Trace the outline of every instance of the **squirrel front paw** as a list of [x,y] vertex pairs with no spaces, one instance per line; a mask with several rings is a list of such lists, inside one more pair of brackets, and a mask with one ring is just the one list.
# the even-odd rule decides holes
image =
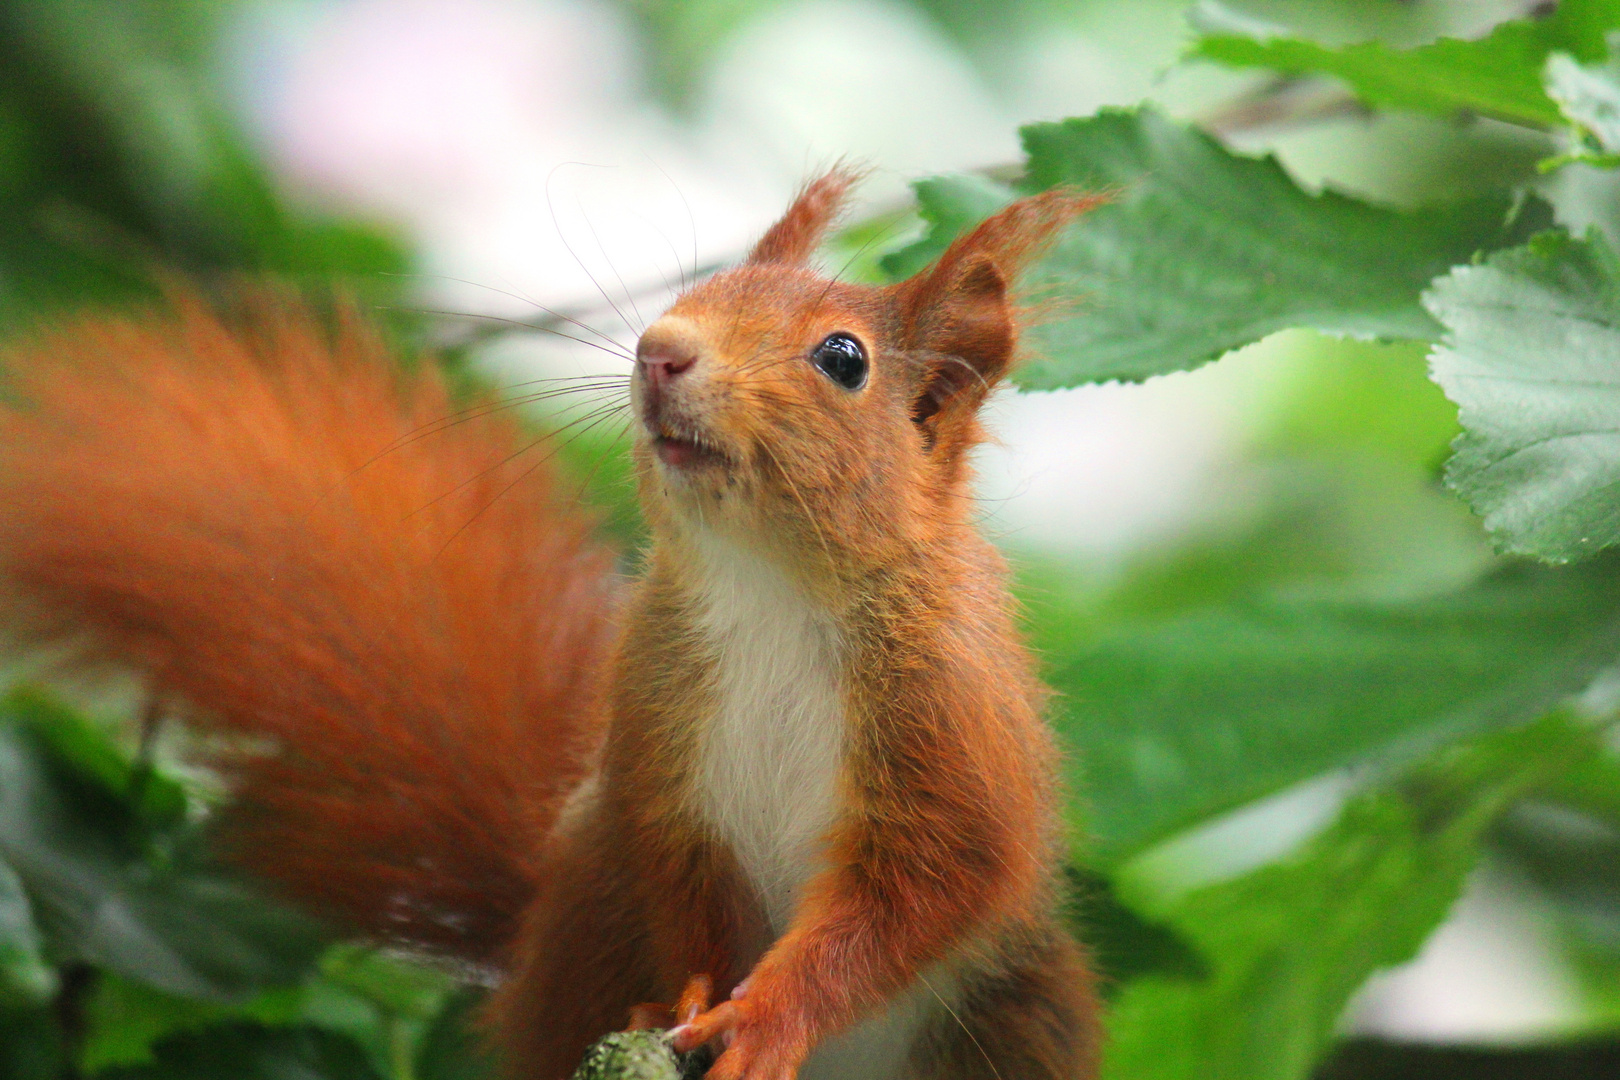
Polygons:
[[770,1009],[755,995],[747,993],[745,983],[729,1000],[696,1016],[672,1030],[675,1048],[682,1053],[717,1041],[725,1048],[706,1075],[706,1080],[793,1080],[808,1051],[808,1040],[798,1025],[787,1023],[779,1011]]
[[690,978],[677,1003],[672,1007],[654,1003],[641,1004],[632,1008],[627,1029],[632,1031],[669,1029],[687,1024],[707,1009],[712,995],[712,981],[708,975],[695,975]]

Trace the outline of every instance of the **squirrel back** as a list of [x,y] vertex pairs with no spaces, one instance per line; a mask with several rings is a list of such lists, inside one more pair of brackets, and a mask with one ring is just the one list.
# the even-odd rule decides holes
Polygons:
[[325,321],[294,303],[263,299],[245,322],[229,325],[194,299],[179,298],[170,314],[84,318],[9,350],[6,391],[20,403],[0,414],[0,570],[24,606],[16,623],[33,642],[57,646],[74,665],[134,667],[147,675],[154,703],[226,736],[220,759],[239,795],[225,825],[226,840],[291,896],[364,932],[487,964],[512,937],[519,914],[542,884],[541,842],[568,793],[593,766],[604,730],[603,681],[617,591],[611,554],[593,539],[591,518],[566,504],[538,446],[491,400],[457,400],[427,364],[407,376],[352,316]]

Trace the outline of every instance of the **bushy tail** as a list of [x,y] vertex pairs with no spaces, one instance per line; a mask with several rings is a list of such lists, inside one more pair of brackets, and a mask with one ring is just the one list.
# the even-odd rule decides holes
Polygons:
[[612,557],[593,541],[589,517],[564,505],[518,427],[476,402],[454,401],[432,371],[404,376],[353,318],[334,329],[298,307],[265,303],[246,330],[233,330],[199,304],[180,300],[173,315],[89,319],[12,350],[6,366],[11,404],[0,416],[0,567],[8,592],[23,599],[23,632],[34,640],[69,646],[77,662],[134,665],[149,676],[157,700],[232,738],[226,760],[240,795],[226,832],[235,851],[294,896],[369,932],[485,962],[496,954],[540,882],[538,844],[567,794],[591,766],[601,735],[602,670],[613,610]]

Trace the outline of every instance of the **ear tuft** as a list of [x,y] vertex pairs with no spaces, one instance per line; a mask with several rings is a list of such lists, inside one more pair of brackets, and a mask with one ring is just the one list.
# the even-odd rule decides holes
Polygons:
[[1016,201],[952,243],[935,264],[896,287],[911,347],[924,366],[911,413],[932,451],[956,459],[978,438],[974,415],[1013,362],[1017,343],[1017,317],[1008,291],[1019,272],[1050,246],[1073,219],[1108,198],[1058,188]]
[[1110,199],[1108,194],[1085,194],[1070,188],[1058,187],[1018,200],[979,224],[975,229],[954,241],[930,270],[924,271],[917,276],[945,289],[957,279],[959,268],[975,259],[989,259],[1010,283],[1024,268],[1048,250],[1070,223],[1083,214]]
[[745,262],[752,264],[775,264],[802,265],[806,263],[840,213],[851,189],[862,178],[862,171],[840,164],[804,186],[787,211],[764,235],[753,248]]

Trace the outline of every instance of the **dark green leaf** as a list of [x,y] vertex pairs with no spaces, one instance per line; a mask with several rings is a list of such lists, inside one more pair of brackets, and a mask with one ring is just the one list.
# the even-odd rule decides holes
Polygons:
[[[233,1003],[179,996],[105,972],[100,976],[86,1006],[86,1033],[79,1055],[80,1068],[89,1073],[109,1067],[152,1063],[156,1044],[179,1034],[239,1021],[274,1027],[304,1025],[340,1035],[360,1046],[381,1072],[393,1071],[429,1033],[430,1020],[447,1053],[452,1045],[442,1030],[450,1025],[442,1006],[449,996],[449,978],[434,970],[381,956],[373,949],[347,944],[334,946],[299,984],[265,990],[251,998]],[[462,1044],[453,1043],[459,1061]]]
[[1126,855],[1205,818],[1336,767],[1535,717],[1584,686],[1620,653],[1620,562],[1608,558],[1583,567],[1557,570],[1528,565],[1512,566],[1456,593],[1402,604],[1278,601],[1235,605],[1111,635],[1054,662],[1050,677],[1065,697],[1058,727],[1073,747],[1089,812],[1083,822],[1104,861]]
[[206,1027],[231,1017],[231,1007],[214,1002],[176,996],[110,973],[102,973],[96,980],[84,1007],[85,1032],[77,1055],[80,1069],[91,1074],[113,1066],[146,1064],[153,1061],[153,1047],[160,1041],[177,1033]]
[[482,991],[469,988],[452,995],[425,1034],[416,1059],[416,1080],[496,1080],[500,1073],[487,1040],[476,1029],[478,1011],[486,996]]
[[100,726],[36,688],[24,685],[11,690],[3,704],[8,715],[46,745],[53,760],[68,770],[80,781],[96,788],[115,801],[133,806],[145,828],[162,829],[178,825],[187,815],[187,798],[179,783],[148,765],[134,761]]
[[1391,783],[1351,800],[1338,822],[1292,857],[1243,877],[1186,895],[1160,914],[1202,952],[1213,972],[1204,982],[1149,977],[1131,984],[1115,1007],[1103,1075],[1112,1080],[1301,1080],[1321,1056],[1347,1000],[1372,973],[1410,958],[1450,909],[1479,854],[1481,838],[1504,808],[1562,770],[1598,751],[1593,732],[1555,720],[1491,736],[1467,748],[1449,750]]
[[41,951],[43,943],[38,929],[34,922],[31,905],[18,877],[4,861],[0,859],[0,1009],[36,1006],[48,1001],[55,993],[57,982],[54,971],[45,961]]
[[167,1039],[155,1049],[155,1060],[151,1065],[109,1069],[97,1075],[104,1080],[381,1080],[362,1049],[350,1040],[315,1028],[271,1028],[245,1023],[209,1028]]
[[1509,1046],[1477,1047],[1442,1046],[1362,1038],[1345,1043],[1315,1075],[1315,1080],[1597,1080],[1620,1075],[1620,1045],[1610,1040],[1584,1040],[1577,1042],[1525,1047]]
[[1464,110],[1535,127],[1555,127],[1563,121],[1559,109],[1542,86],[1543,67],[1550,53],[1563,51],[1589,62],[1605,54],[1604,30],[1620,24],[1620,7],[1611,0],[1563,0],[1550,17],[1501,24],[1485,37],[1474,41],[1444,39],[1404,51],[1375,41],[1334,48],[1303,40],[1275,37],[1262,40],[1231,34],[1213,34],[1198,39],[1190,54],[1233,66],[1266,68],[1288,74],[1322,73],[1343,79],[1361,99],[1372,105],[1448,115]]
[[1549,797],[1528,800],[1507,814],[1492,838],[1500,849],[1507,853],[1550,898],[1564,917],[1567,925],[1591,944],[1620,959],[1620,821],[1608,822]]
[[47,1008],[12,1009],[0,1007],[0,1076],[10,1080],[62,1080],[66,1064],[61,1031],[52,1011]]
[[1070,890],[1068,916],[1078,938],[1085,942],[1105,993],[1115,993],[1133,980],[1148,975],[1201,979],[1209,974],[1202,958],[1173,929],[1145,918],[1119,900],[1112,882],[1103,875],[1070,866],[1067,870]]
[[1620,541],[1620,263],[1602,236],[1594,230],[1582,241],[1554,232],[1438,279],[1424,300],[1446,327],[1444,342],[1432,352],[1432,375],[1458,407],[1463,428],[1446,479],[1482,517],[1500,548],[1558,563],[1584,557]]
[[370,1001],[390,1013],[411,1019],[426,1020],[436,1017],[455,984],[443,971],[387,956],[374,948],[362,945],[339,945],[328,951],[322,958],[319,966],[322,976],[333,984]]
[[[1014,375],[1028,389],[1049,389],[1112,379],[1139,379],[1196,366],[1280,330],[1299,326],[1364,338],[1433,338],[1440,329],[1418,302],[1430,279],[1479,252],[1518,242],[1551,220],[1543,203],[1531,202],[1515,216],[1505,195],[1406,212],[1377,207],[1331,192],[1311,196],[1296,186],[1274,159],[1237,156],[1194,129],[1147,110],[1105,111],[1096,117],[1023,128],[1029,171],[1021,192],[1068,184],[1087,191],[1112,191],[1116,199],[1084,217],[1025,279],[1032,295],[1066,297],[1066,307],[1029,332],[1032,357]],[[924,213],[935,225],[926,239],[892,256],[886,265],[896,275],[926,264],[959,232],[1018,193],[980,179],[931,180],[918,188]]]
[[155,1060],[154,1046],[173,1035],[242,1020],[266,1026],[290,1026],[305,1024],[347,1035],[352,1033],[346,1025],[325,1023],[315,990],[319,980],[310,977],[302,985],[273,988],[239,1003],[229,1004],[179,996],[104,971],[98,974],[84,1007],[84,1030],[78,1051],[78,1065],[85,1073],[96,1073],[108,1067],[149,1064]]
[[[0,855],[22,880],[53,955],[98,965],[178,994],[217,1000],[240,999],[265,986],[296,980],[309,966],[322,944],[322,934],[305,919],[267,900],[202,861],[194,829],[182,824],[156,831],[142,813],[143,784],[119,796],[94,769],[88,780],[80,757],[59,756],[52,740],[39,737],[40,712],[9,699],[0,713]],[[68,744],[94,730],[80,726]]]

